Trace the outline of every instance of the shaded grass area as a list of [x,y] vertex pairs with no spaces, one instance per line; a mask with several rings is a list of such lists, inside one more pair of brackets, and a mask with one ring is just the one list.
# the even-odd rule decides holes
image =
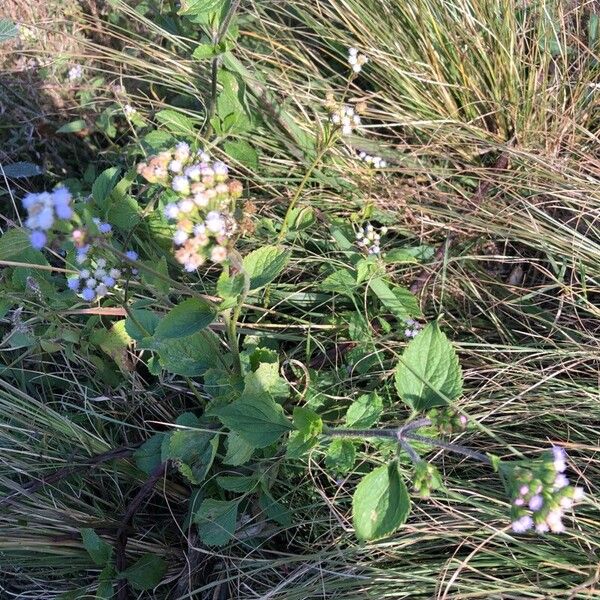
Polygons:
[[[348,218],[372,201],[376,219],[391,224],[387,250],[408,244],[442,248],[440,264],[433,264],[420,298],[428,319],[438,316],[460,352],[467,388],[459,406],[493,435],[468,430],[461,439],[482,451],[507,453],[505,442],[532,457],[554,444],[564,445],[572,459],[572,477],[590,496],[563,536],[515,536],[508,530],[508,505],[501,484],[488,468],[430,451],[426,456],[442,470],[446,486],[427,501],[416,500],[408,524],[394,537],[364,547],[351,536],[350,499],[358,478],[374,460],[375,446],[364,445],[356,472],[339,479],[324,470],[322,450],[314,451],[304,467],[273,458],[267,466],[277,481],[274,491],[293,515],[293,522],[279,525],[257,511],[258,537],[249,540],[241,527],[236,542],[219,552],[203,547],[184,523],[190,491],[176,478],[166,476],[132,522],[127,551],[130,559],[148,551],[167,557],[170,571],[154,597],[245,598],[595,598],[598,593],[599,372],[597,330],[599,281],[597,128],[598,44],[593,30],[595,4],[442,1],[332,0],[328,2],[244,3],[237,56],[243,66],[253,110],[262,116],[251,139],[262,155],[258,172],[239,167],[262,215],[278,222],[305,173],[327,93],[342,94],[346,83],[340,75],[347,47],[357,46],[371,61],[348,91],[349,102],[366,101],[365,132],[334,150],[298,200],[322,213],[309,232],[286,240],[294,255],[285,279],[271,290],[271,313],[252,312],[246,325],[278,339],[288,358],[307,362],[324,353],[330,358],[312,373],[311,390],[320,397],[332,421],[360,390],[385,390],[385,422],[395,426],[407,416],[389,387],[393,358],[405,345],[400,327],[387,334],[369,328],[370,351],[379,358],[364,372],[334,349],[350,339],[345,315],[354,309],[342,297],[321,296],[319,282],[345,257],[330,243],[329,222]],[[12,502],[0,508],[0,584],[15,597],[53,598],[81,586],[93,597],[97,572],[83,548],[79,529],[90,526],[113,542],[129,503],[146,478],[129,460],[112,461],[72,475],[31,495],[22,487],[68,465],[123,446],[136,447],[153,430],[167,427],[182,409],[198,408],[198,399],[179,377],[154,378],[140,368],[118,373],[121,382],[112,387],[97,378],[97,361],[62,342],[57,352],[6,347],[2,352],[0,489]],[[104,25],[102,44],[88,37],[84,49],[99,72],[123,73],[130,96],[149,118],[171,101],[161,90],[169,89],[190,116],[202,122],[207,69],[188,59],[194,41],[166,30],[160,22],[138,17],[124,2],[117,7],[136,26]],[[375,178],[354,158],[358,149],[379,153],[391,166]],[[45,306],[33,291],[22,297],[22,323],[33,323]],[[409,286],[422,266],[402,263],[388,267],[395,281]],[[64,328],[85,339],[89,322],[67,313],[59,316]],[[247,247],[267,242],[270,233],[259,228]],[[481,183],[489,183],[489,192],[475,204],[472,199]],[[15,330],[9,314],[2,319],[7,334]],[[492,168],[503,154],[509,160],[503,169]],[[369,324],[374,322],[373,311],[360,307]],[[273,333],[272,325],[287,325],[285,333]],[[265,298],[253,297],[249,302],[259,308]],[[84,24],[92,30],[98,22],[90,18]],[[145,244],[144,231],[134,232]]]

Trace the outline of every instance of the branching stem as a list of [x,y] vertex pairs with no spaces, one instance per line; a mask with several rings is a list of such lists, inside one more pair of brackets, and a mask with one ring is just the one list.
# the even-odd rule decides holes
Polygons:
[[439,448],[462,455],[486,464],[491,464],[491,460],[487,455],[464,446],[425,436],[414,433],[415,429],[432,424],[429,419],[420,419],[408,423],[404,426],[397,429],[345,429],[341,428],[324,430],[323,435],[330,437],[359,438],[373,438],[396,439],[409,456],[413,462],[417,462],[421,459],[407,441],[409,440],[425,444],[430,446]]

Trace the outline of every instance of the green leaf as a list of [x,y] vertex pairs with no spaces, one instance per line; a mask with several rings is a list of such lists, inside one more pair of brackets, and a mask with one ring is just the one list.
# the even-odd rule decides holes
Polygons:
[[380,267],[373,256],[365,259],[359,260],[356,264],[356,283],[360,284],[369,279],[373,278],[377,273],[381,271]]
[[458,398],[462,392],[462,374],[458,357],[451,343],[440,329],[438,323],[434,322],[425,327],[407,346],[395,370],[395,381],[396,389],[401,399],[411,407],[417,410],[426,410],[432,407],[446,404]]
[[352,297],[357,285],[354,277],[347,269],[339,269],[327,277],[320,285],[321,290],[328,292],[336,293]]
[[137,467],[148,475],[158,467],[162,462],[162,446],[166,434],[161,432],[154,434],[139,447],[134,454],[134,458]]
[[228,491],[242,493],[252,491],[258,483],[256,476],[219,476],[216,478],[219,486],[223,489]]
[[113,564],[107,564],[101,572],[98,578],[98,585],[95,598],[97,600],[110,600],[114,598],[114,584],[115,570]]
[[220,546],[224,545],[230,541],[234,535],[236,524],[238,507],[239,501],[226,501],[211,499],[206,499],[202,503],[194,515],[193,519],[197,526],[200,539],[206,544],[210,546]]
[[221,50],[218,45],[205,43],[197,46],[192,55],[195,60],[203,60],[214,57],[221,53]]
[[191,413],[185,413],[177,419],[177,424],[193,428],[179,429],[167,434],[163,439],[161,457],[162,462],[170,459],[176,462],[181,473],[194,485],[201,484],[212,465],[216,452],[218,441],[213,432],[197,429],[202,426]]
[[244,393],[248,395],[261,395],[268,394],[275,399],[283,400],[289,396],[289,387],[287,383],[279,374],[279,367],[278,363],[270,363],[264,362],[259,364],[255,371],[247,374],[244,379],[245,385]]
[[0,43],[5,42],[13,38],[17,37],[18,33],[18,29],[15,24],[11,21],[7,19],[0,19]]
[[[274,364],[279,365],[279,357],[277,352],[271,348],[263,347],[255,347],[248,356],[248,362],[252,371],[257,371],[262,363]],[[246,352],[242,353],[246,355]]]
[[382,538],[394,532],[406,521],[410,508],[410,501],[407,489],[400,475],[397,462],[393,461],[386,465],[380,466],[364,477],[358,485],[353,496],[352,507],[353,522],[356,535],[360,540],[369,541]]
[[87,124],[83,119],[80,119],[67,123],[59,128],[56,132],[59,133],[76,133],[82,131],[87,128]]
[[383,411],[383,403],[381,397],[375,392],[362,395],[353,402],[348,409],[346,415],[346,425],[350,428],[369,428],[377,423]]
[[255,449],[255,446],[247,442],[238,434],[232,431],[228,434],[226,442],[227,448],[226,454],[222,462],[227,465],[238,466],[245,464],[251,457]]
[[258,154],[254,147],[244,140],[238,140],[234,141],[229,141],[225,142],[224,147],[225,152],[233,159],[251,170],[257,170],[259,165]]
[[167,565],[164,559],[152,554],[144,554],[139,560],[116,576],[121,579],[125,578],[133,588],[140,591],[153,589],[161,582],[167,570]]
[[312,448],[318,443],[318,437],[309,435],[299,431],[293,431],[290,435],[286,449],[286,457],[293,459],[300,459]]
[[0,237],[0,260],[13,260],[20,255],[27,251],[32,250],[28,234],[23,228],[15,228],[14,229],[10,229]]
[[351,440],[340,438],[335,438],[329,446],[325,461],[326,466],[334,472],[344,474],[350,472],[354,467],[356,459],[356,448]]
[[215,404],[225,404],[238,398],[241,391],[244,390],[239,377],[233,374],[227,369],[221,369],[213,368],[206,371],[203,377],[203,391],[207,393],[215,402]]
[[219,310],[230,308],[236,304],[239,296],[242,292],[244,288],[244,278],[243,274],[239,273],[234,276],[232,276],[225,271],[222,271],[217,281],[217,294],[223,300],[219,306]]
[[293,522],[292,512],[284,505],[273,498],[270,494],[264,491],[260,494],[259,501],[259,505],[269,519],[273,520],[285,527],[290,527]]
[[369,281],[369,287],[379,299],[385,308],[391,312],[398,319],[403,320],[412,317],[419,316],[421,313],[416,297],[408,290],[399,286],[390,287],[386,282],[379,278],[375,278]]
[[243,80],[225,69],[220,69],[218,73],[218,81],[221,86],[221,91],[217,99],[217,114],[222,121],[224,129],[230,132],[242,132],[248,129],[250,122],[245,110],[244,105],[245,86]]
[[106,203],[111,193],[119,180],[120,171],[120,167],[112,167],[103,171],[96,179],[92,187],[92,196],[99,207],[106,208]]
[[127,317],[125,321],[125,330],[130,337],[137,341],[141,341],[145,338],[154,334],[157,325],[160,321],[159,315],[155,312],[144,309],[133,309],[131,312],[135,321],[131,317]]
[[128,348],[132,342],[132,340],[127,333],[125,327],[125,319],[117,322],[109,329],[104,329],[96,330],[91,336],[90,341],[94,344],[98,346],[115,361],[122,371],[126,372],[130,370],[130,361],[128,355]]
[[321,417],[315,412],[309,408],[305,407],[295,407],[293,413],[293,425],[302,433],[311,436],[317,436],[322,433],[323,425]]
[[274,401],[269,394],[255,395],[243,394],[240,399],[226,406],[220,407],[213,412],[222,422],[228,428],[239,435],[242,439],[256,448],[263,448],[277,441],[283,434],[292,429],[290,421],[284,416],[282,407]]
[[291,252],[279,249],[275,246],[265,246],[252,252],[244,257],[243,262],[243,267],[250,280],[250,290],[255,290],[263,287],[271,282],[283,271],[289,260]]
[[167,340],[187,337],[200,331],[205,328],[214,321],[216,315],[212,306],[207,302],[199,298],[192,298],[182,302],[169,311],[166,316],[161,319],[156,328],[154,335],[156,340]]
[[223,4],[223,0],[182,0],[180,10],[179,8],[178,14],[188,16],[197,16],[218,10]]
[[176,141],[172,134],[165,131],[160,131],[156,130],[150,132],[144,136],[144,142],[147,147],[151,150],[156,152],[156,151],[172,146]]
[[431,246],[424,245],[413,247],[392,249],[384,255],[384,261],[386,264],[405,263],[417,263],[429,260],[434,257],[435,249]]
[[304,230],[314,225],[315,221],[315,213],[313,208],[309,206],[301,206],[293,208],[290,212],[290,231],[299,231]]
[[217,367],[221,365],[219,358],[220,352],[215,335],[209,331],[201,331],[190,336],[175,339],[157,340],[154,347],[158,353],[161,366],[170,372],[179,375],[191,377],[202,375],[207,369]]
[[96,565],[103,566],[109,562],[112,554],[112,546],[100,538],[92,528],[84,528],[80,530],[84,547]]
[[128,231],[140,222],[142,215],[142,211],[136,200],[132,196],[127,195],[111,204],[107,214],[107,220],[115,226],[123,230]]
[[[167,294],[170,292],[171,288],[169,281],[152,273],[145,269],[140,271],[140,278],[144,284],[154,286],[160,293]],[[165,256],[162,256],[151,261],[142,261],[142,264],[150,268],[158,274],[169,277],[168,266]]]
[[2,166],[0,166],[0,172],[8,178],[14,179],[34,177],[43,173],[43,169],[39,166],[33,163],[24,161],[20,161]]
[[157,112],[156,116],[156,120],[163,125],[173,134],[177,136],[183,136],[190,137],[195,136],[195,125],[193,120],[178,111],[168,109]]
[[162,372],[162,368],[160,363],[159,356],[153,355],[148,359],[147,363],[147,367],[149,371],[152,375],[158,376]]

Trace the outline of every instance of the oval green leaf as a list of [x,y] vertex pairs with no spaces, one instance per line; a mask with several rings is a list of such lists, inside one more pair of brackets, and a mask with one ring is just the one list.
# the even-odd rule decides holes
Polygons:
[[250,289],[253,290],[261,288],[265,286],[275,279],[284,269],[290,257],[290,253],[273,246],[265,246],[252,252],[245,257],[243,261],[243,266],[246,273],[250,279]]
[[198,298],[191,298],[174,307],[166,316],[161,319],[156,328],[154,335],[155,339],[160,340],[175,339],[189,336],[200,331],[209,325],[215,319],[215,312],[209,303]]
[[356,536],[362,541],[370,541],[382,538],[392,533],[400,527],[406,520],[410,510],[410,501],[407,489],[400,475],[397,462],[392,462],[377,468],[362,479],[354,493],[352,505],[353,520]]
[[462,392],[462,374],[457,354],[452,345],[435,321],[423,329],[407,346],[396,369],[395,376],[396,389],[401,399],[411,407],[417,410],[427,410],[432,407],[445,405],[459,397]]

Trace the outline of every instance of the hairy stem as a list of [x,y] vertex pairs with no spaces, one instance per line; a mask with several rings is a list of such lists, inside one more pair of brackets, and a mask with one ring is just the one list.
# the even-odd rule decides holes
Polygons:
[[243,266],[243,262],[241,257],[237,251],[232,250],[230,254],[231,264],[237,271],[243,275],[244,281],[244,287],[232,312],[228,310],[225,316],[225,320],[229,345],[234,358],[234,367],[238,375],[241,375],[242,370],[237,335],[237,329],[238,323],[245,300],[249,292],[250,283],[250,279]]
[[488,456],[482,453],[457,444],[455,444],[409,432],[406,432],[403,437],[407,439],[426,444],[435,447],[466,456],[473,459],[487,464],[491,464],[491,461]]
[[323,434],[329,437],[358,438],[367,438],[372,437],[393,439],[397,438],[397,434],[398,430],[382,429],[344,429],[341,428],[337,429],[328,429],[323,431]]
[[421,462],[423,462],[423,460],[410,444],[401,438],[399,438],[399,442],[401,447],[407,454],[412,462],[416,465]]
[[491,461],[487,455],[460,445],[413,433],[413,431],[421,427],[431,424],[430,419],[419,419],[408,423],[402,427],[395,429],[345,429],[341,428],[324,430],[323,435],[330,437],[357,438],[377,438],[396,439],[407,453],[413,462],[421,460],[419,456],[407,442],[407,440],[418,442],[466,456],[470,458],[491,465]]

